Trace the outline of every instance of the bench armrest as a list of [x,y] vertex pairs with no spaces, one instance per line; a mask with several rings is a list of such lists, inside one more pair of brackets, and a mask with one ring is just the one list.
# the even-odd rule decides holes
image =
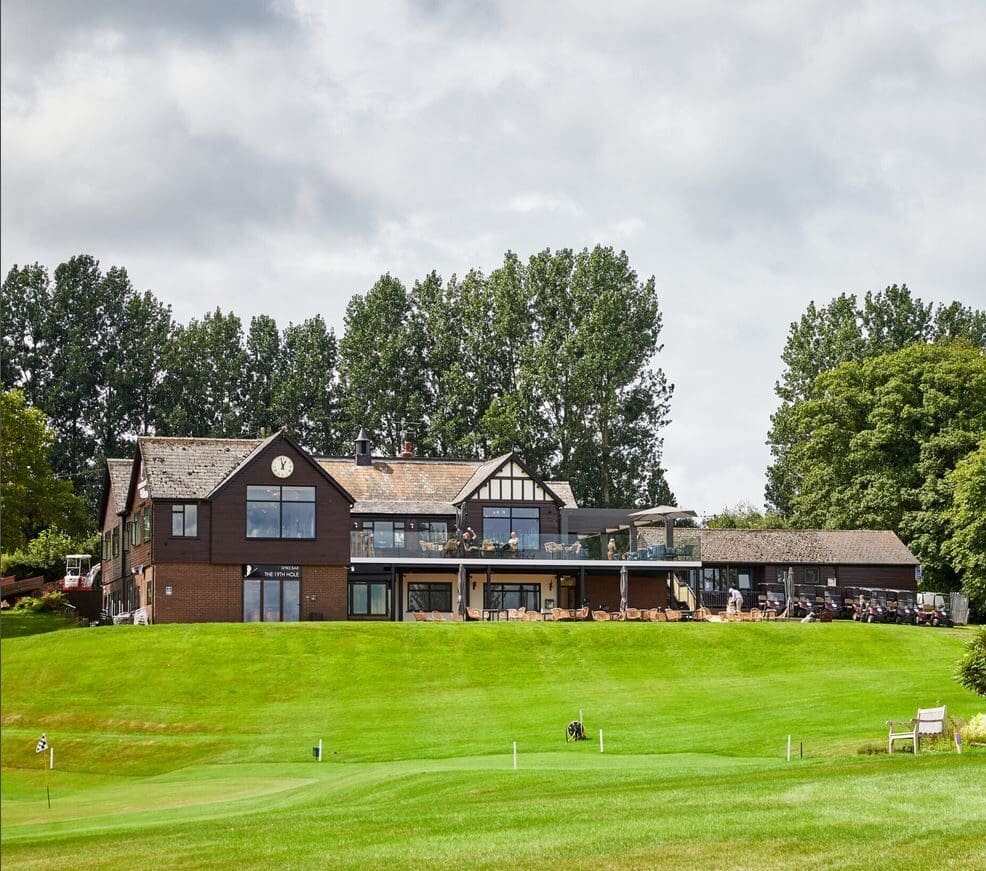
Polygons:
[[897,725],[903,725],[914,726],[918,723],[916,719],[912,719],[905,721],[886,721],[887,726],[890,727]]

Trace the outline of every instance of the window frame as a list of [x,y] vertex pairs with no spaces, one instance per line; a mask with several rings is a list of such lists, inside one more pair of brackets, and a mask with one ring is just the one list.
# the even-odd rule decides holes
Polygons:
[[[541,507],[522,504],[507,504],[505,505],[485,505],[482,510],[482,538],[494,540],[505,544],[511,531],[517,531],[521,550],[536,550],[540,549],[541,529]],[[500,526],[506,519],[506,534],[501,538],[499,532],[495,533],[486,524]],[[536,532],[526,531],[526,527],[532,520],[536,526]]]
[[[259,484],[246,486],[244,535],[247,540],[286,541],[317,541],[317,488],[313,485],[302,485]],[[284,504],[293,505],[311,505],[311,524],[312,534],[308,536],[285,535],[285,517]],[[277,505],[277,522],[279,535],[269,535],[251,534],[250,519],[251,505]],[[311,499],[284,499],[284,489],[311,492]],[[278,499],[251,498],[250,491],[266,490],[271,491],[278,490]]]
[[[172,503],[171,508],[171,538],[198,539],[198,502],[182,502],[180,503]],[[189,508],[194,515],[195,532],[190,535],[187,531],[189,526],[188,521]],[[179,515],[182,519],[182,532],[178,533],[175,532],[175,517]]]
[[[434,611],[447,612],[452,612],[452,582],[408,582],[407,588],[408,596],[407,611],[417,611],[430,612]],[[412,592],[416,594],[423,594],[428,607],[418,608],[412,607],[411,602]],[[440,597],[438,602],[433,601],[436,596]]]
[[[499,583],[485,583],[484,588],[484,609],[506,610],[523,607],[527,610],[541,610],[541,583],[519,583],[515,584]],[[517,594],[518,605],[512,604],[505,599],[507,594]],[[494,604],[492,595],[495,590],[499,593],[499,603]],[[533,596],[535,603],[533,607],[528,606],[528,596]]]
[[[359,619],[385,619],[390,617],[392,610],[392,590],[390,582],[377,580],[350,580],[347,585],[347,617]],[[385,605],[383,612],[374,612],[372,608],[373,597],[371,588],[378,586],[385,588]],[[356,587],[365,587],[367,607],[365,611],[358,611],[354,609],[354,599],[353,592]]]

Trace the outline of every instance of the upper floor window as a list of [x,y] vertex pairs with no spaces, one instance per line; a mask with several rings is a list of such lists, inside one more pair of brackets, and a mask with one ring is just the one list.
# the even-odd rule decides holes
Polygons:
[[102,559],[107,560],[112,557],[112,533],[108,531],[103,533]]
[[143,541],[148,543],[151,539],[152,529],[152,509],[148,507],[143,510]]
[[503,544],[508,541],[512,532],[517,532],[520,542],[521,550],[539,550],[539,508],[499,506],[483,508],[483,537]]
[[315,486],[247,486],[247,538],[315,539]]
[[173,504],[171,512],[172,537],[197,537],[197,504],[193,503],[186,504]]
[[112,532],[112,556],[115,558],[120,555],[120,529],[118,525]]

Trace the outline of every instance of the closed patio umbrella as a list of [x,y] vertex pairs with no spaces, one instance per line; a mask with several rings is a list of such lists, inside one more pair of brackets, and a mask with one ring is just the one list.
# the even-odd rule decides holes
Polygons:
[[466,605],[465,600],[467,588],[466,567],[460,562],[457,581],[457,592],[458,596],[457,605],[457,610],[461,617],[465,618],[466,614]]
[[620,595],[621,599],[620,604],[620,612],[626,612],[628,605],[628,593],[629,587],[628,572],[627,565],[622,565],[620,572]]
[[791,603],[794,592],[794,576],[793,567],[789,567],[785,575],[784,588],[785,586],[785,608],[783,615],[785,618],[790,616]]

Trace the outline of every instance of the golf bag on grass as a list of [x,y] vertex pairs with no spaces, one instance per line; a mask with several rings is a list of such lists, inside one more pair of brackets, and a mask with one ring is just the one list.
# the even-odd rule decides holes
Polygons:
[[566,740],[570,742],[574,741],[587,740],[582,722],[577,720],[568,724],[566,732]]

